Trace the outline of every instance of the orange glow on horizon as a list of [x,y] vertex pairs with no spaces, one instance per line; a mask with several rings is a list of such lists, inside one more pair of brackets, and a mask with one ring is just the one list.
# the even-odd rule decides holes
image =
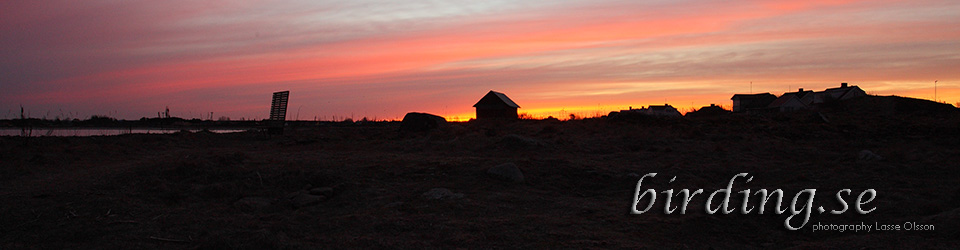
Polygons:
[[[631,108],[638,109],[652,105],[664,105],[662,104],[634,105],[622,104],[624,105],[614,105],[607,108],[598,109],[594,108],[580,108],[572,109],[568,107],[540,107],[532,109],[526,109],[522,108],[518,109],[518,113],[521,118],[525,117],[532,119],[546,119],[550,117],[556,118],[560,120],[569,120],[573,114],[577,119],[588,118],[593,118],[606,116],[611,112],[625,110]],[[448,121],[457,122],[469,121],[476,118],[475,112],[465,112],[461,113],[441,115]],[[702,108],[704,106],[709,106],[709,104],[705,105],[678,105],[670,104],[682,114]],[[725,103],[723,104],[715,104],[725,109],[730,110],[730,104]]]

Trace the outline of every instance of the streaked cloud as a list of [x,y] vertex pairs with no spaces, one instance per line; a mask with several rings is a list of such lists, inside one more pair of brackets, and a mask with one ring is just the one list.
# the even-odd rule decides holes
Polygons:
[[728,102],[731,94],[748,92],[751,81],[755,91],[778,93],[799,87],[819,89],[850,81],[876,93],[932,98],[932,80],[939,80],[943,101],[960,102],[957,69],[960,64],[960,3],[951,1],[675,1],[492,1],[45,1],[11,1],[0,3],[7,14],[0,16],[0,100],[0,108],[13,109],[21,104],[36,111],[67,109],[89,116],[115,110],[121,118],[136,119],[170,106],[175,115],[212,113],[237,118],[264,118],[270,91],[291,90],[291,110],[299,110],[301,119],[341,116],[396,118],[411,110],[451,115],[470,114],[472,103],[490,88],[506,92],[526,110],[545,114],[574,107],[597,110],[671,102],[682,108]]

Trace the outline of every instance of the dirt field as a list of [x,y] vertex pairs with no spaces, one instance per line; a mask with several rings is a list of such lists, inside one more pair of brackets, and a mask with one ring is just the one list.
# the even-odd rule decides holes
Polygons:
[[[646,248],[725,248],[892,247],[955,248],[960,246],[960,171],[960,120],[957,115],[884,113],[858,114],[855,109],[824,114],[827,121],[815,113],[759,116],[735,115],[711,118],[655,119],[632,118],[565,121],[525,121],[501,124],[455,123],[427,133],[399,133],[399,123],[306,128],[270,138],[256,133],[217,134],[201,133],[91,137],[0,138],[0,249],[33,248],[342,248]],[[738,173],[749,173],[753,180],[737,179],[732,190],[783,189],[787,203],[802,189],[817,189],[814,207],[838,208],[833,198],[839,189],[852,189],[846,200],[851,209],[840,215],[813,211],[809,222],[795,232],[784,228],[785,214],[739,213],[740,198],[731,198],[732,215],[706,214],[703,204],[707,194],[722,188]],[[638,180],[647,173],[659,173],[644,180],[643,189],[705,189],[687,208],[686,214],[665,214],[663,193],[648,213],[629,214]],[[935,227],[927,231],[910,230],[858,232],[812,231],[815,224],[903,224],[908,222]],[[486,173],[491,167],[512,162],[522,171],[524,182],[504,181]],[[876,189],[876,198],[864,206],[877,209],[864,216],[852,211],[856,196],[866,189]],[[863,154],[865,149],[883,158]]]

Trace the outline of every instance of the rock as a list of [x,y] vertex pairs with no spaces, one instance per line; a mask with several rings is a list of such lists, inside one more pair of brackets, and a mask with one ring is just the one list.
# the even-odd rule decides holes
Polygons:
[[285,199],[290,200],[294,199],[297,196],[301,194],[301,192],[299,191],[295,192],[293,192],[288,194],[284,196]]
[[817,114],[820,119],[823,123],[830,123],[830,121],[823,113],[817,112]]
[[424,197],[431,200],[454,199],[464,198],[462,193],[454,193],[448,189],[444,188],[434,188],[422,194]]
[[261,197],[245,197],[233,203],[236,207],[243,211],[249,212],[262,210],[268,207],[273,203],[272,199]]
[[942,212],[942,213],[926,217],[921,220],[917,225],[934,225],[936,233],[938,233],[956,237],[960,235],[960,208],[956,208],[949,211]]
[[500,144],[507,148],[513,149],[530,148],[544,145],[540,141],[535,139],[522,136],[514,134],[510,134],[505,136],[500,140]]
[[307,145],[312,144],[318,142],[318,140],[313,138],[299,138],[294,141],[296,145]]
[[883,160],[883,157],[880,156],[876,154],[869,150],[861,150],[858,155],[858,159],[861,161],[874,161]]
[[492,167],[487,170],[487,174],[497,179],[510,182],[520,183],[524,182],[524,176],[522,172],[515,164],[511,163],[506,163]]
[[436,129],[446,124],[447,121],[442,117],[433,114],[412,112],[406,114],[401,122],[400,131],[403,132],[423,132],[431,130]]
[[290,201],[292,205],[296,208],[306,207],[318,204],[326,198],[321,195],[314,195],[304,192],[297,192],[292,194],[288,195]]
[[334,191],[333,188],[329,187],[320,187],[316,188],[310,189],[309,193],[312,195],[320,195],[328,197],[332,196]]
[[949,204],[953,206],[960,206],[960,188],[959,188],[955,190],[954,190],[949,200]]

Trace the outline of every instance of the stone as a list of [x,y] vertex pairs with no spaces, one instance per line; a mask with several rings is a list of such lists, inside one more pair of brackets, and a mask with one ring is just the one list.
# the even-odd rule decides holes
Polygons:
[[458,199],[463,198],[464,195],[461,193],[455,193],[445,188],[433,188],[423,194],[423,198],[424,197],[431,200]]
[[403,132],[423,132],[428,131],[439,128],[448,122],[442,117],[436,115],[425,113],[410,112],[406,114],[401,122],[400,131]]
[[960,206],[960,188],[956,189],[955,189],[949,199],[948,204],[952,205],[953,206]]
[[329,187],[320,187],[316,188],[310,189],[309,193],[312,195],[320,195],[328,197],[332,196],[334,192],[333,188]]
[[243,211],[249,212],[262,210],[270,206],[273,202],[273,200],[268,198],[262,197],[244,197],[234,203],[234,207],[235,206]]
[[509,149],[515,149],[532,148],[544,145],[538,140],[514,134],[510,134],[505,136],[500,140],[499,144]]
[[524,176],[522,172],[515,164],[511,163],[506,163],[492,167],[487,170],[487,174],[494,178],[505,181],[517,183],[521,183],[524,182]]
[[933,225],[935,233],[956,237],[960,236],[960,208],[955,208],[938,214],[926,217],[915,223],[917,225]]
[[308,193],[302,192],[298,192],[291,195],[288,195],[288,197],[292,197],[290,199],[292,205],[297,208],[306,207],[316,205],[323,201],[325,197],[321,195],[313,195]]
[[876,154],[869,150],[863,150],[858,153],[858,159],[861,161],[874,161],[883,160],[883,156],[882,158],[881,156]]

